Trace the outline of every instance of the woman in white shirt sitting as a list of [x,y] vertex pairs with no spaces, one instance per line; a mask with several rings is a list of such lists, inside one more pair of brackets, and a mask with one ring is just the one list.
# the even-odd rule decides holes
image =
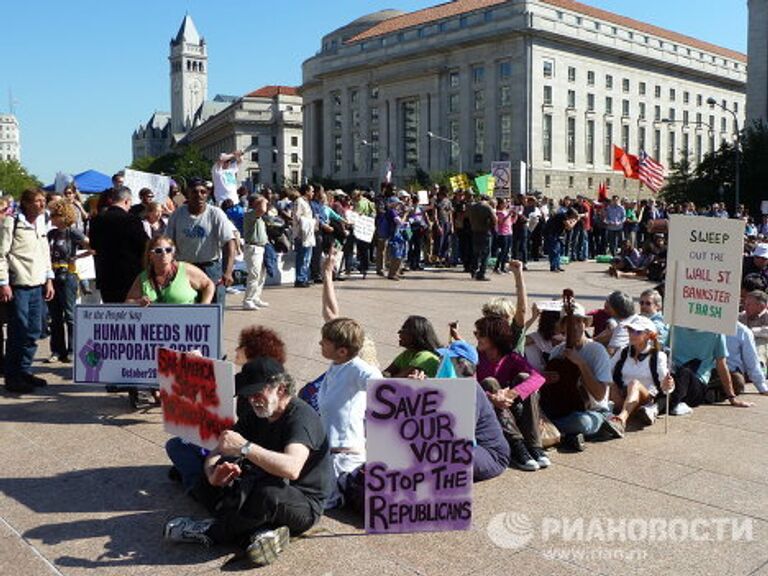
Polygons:
[[623,327],[627,330],[630,344],[616,352],[612,358],[612,370],[613,382],[610,389],[610,398],[614,405],[614,410],[619,410],[618,414],[611,417],[609,423],[623,434],[628,418],[637,411],[645,425],[654,423],[657,413],[656,397],[660,389],[666,392],[675,386],[668,368],[667,356],[662,350],[657,338],[657,327],[649,318],[635,314],[622,322]]

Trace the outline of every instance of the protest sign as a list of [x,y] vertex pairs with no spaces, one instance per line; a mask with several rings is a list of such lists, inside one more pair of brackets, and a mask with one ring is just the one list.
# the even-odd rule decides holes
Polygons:
[[735,334],[739,303],[745,223],[741,220],[678,215],[671,215],[669,222],[669,239],[665,293],[665,319],[671,325],[730,335]]
[[348,212],[346,218],[353,226],[354,235],[357,240],[370,243],[372,241],[375,231],[375,219],[372,217],[353,212]]
[[511,185],[512,170],[510,161],[498,161],[491,163],[491,173],[494,178],[494,191],[493,193],[495,197],[511,197]]
[[454,176],[449,179],[452,191],[456,192],[460,190],[470,190],[470,184],[467,175],[462,173]]
[[420,190],[417,192],[418,198],[418,204],[423,206],[429,204],[429,194],[427,190]]
[[146,307],[131,305],[78,305],[75,310],[74,346],[76,351],[74,367],[75,383],[114,384],[157,386],[157,349],[163,347],[181,351],[199,350],[203,356],[219,358],[221,353],[220,307],[216,305],[158,305]]
[[234,424],[235,420],[234,381],[234,367],[232,363],[212,359],[159,347],[157,351],[157,370],[163,416],[164,428],[170,434],[199,446],[209,449],[215,448],[220,433]]
[[139,192],[142,188],[148,188],[154,192],[154,201],[161,203],[165,201],[168,195],[170,187],[170,178],[166,176],[129,169],[124,170],[124,185],[131,189],[133,196],[133,203],[137,205],[140,201]]
[[482,175],[476,178],[475,179],[475,184],[480,195],[488,196],[492,196],[494,192],[495,180],[491,173],[486,175]]
[[476,382],[472,379],[390,379],[386,380],[369,380],[366,419],[367,442],[365,524],[367,533],[393,533],[458,530],[470,529],[472,514],[472,476]]

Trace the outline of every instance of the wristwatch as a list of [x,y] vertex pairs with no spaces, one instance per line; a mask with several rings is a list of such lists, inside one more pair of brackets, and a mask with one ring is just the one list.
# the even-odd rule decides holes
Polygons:
[[240,455],[245,458],[247,458],[247,456],[253,443],[249,441],[245,441],[247,442],[240,448]]

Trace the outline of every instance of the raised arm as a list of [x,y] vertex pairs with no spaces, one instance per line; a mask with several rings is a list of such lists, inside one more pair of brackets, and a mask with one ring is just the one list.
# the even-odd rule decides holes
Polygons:
[[333,280],[336,249],[334,245],[323,263],[323,269],[322,312],[324,321],[327,322],[336,318],[339,316],[339,308],[335,290],[335,286]]

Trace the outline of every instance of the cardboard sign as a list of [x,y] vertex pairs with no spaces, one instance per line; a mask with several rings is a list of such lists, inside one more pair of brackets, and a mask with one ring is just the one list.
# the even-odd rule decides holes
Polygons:
[[459,174],[454,176],[449,179],[452,191],[456,192],[460,190],[470,190],[471,188],[468,178],[466,174]]
[[373,217],[367,216],[350,211],[347,214],[347,220],[353,224],[353,230],[355,238],[363,242],[371,243],[375,232],[375,220]]
[[730,335],[735,335],[740,294],[743,243],[745,224],[742,220],[695,216],[671,215],[669,222],[669,239],[665,293],[665,320],[671,325]]
[[476,382],[472,379],[391,379],[387,380],[369,380],[366,419],[367,443],[365,523],[367,533],[397,533],[431,531],[465,530],[470,528],[472,516],[472,477]]
[[157,386],[157,350],[162,347],[182,351],[199,350],[202,355],[208,357],[221,357],[220,309],[219,305],[172,305],[154,304],[147,307],[132,305],[78,305],[75,309],[75,343],[74,382],[80,383]]
[[491,163],[491,173],[494,178],[494,189],[493,193],[495,197],[510,197],[512,190],[512,169],[510,161],[499,161]]
[[427,190],[420,190],[417,192],[418,198],[418,204],[424,206],[429,205],[429,194]]
[[232,363],[220,361],[159,347],[157,354],[157,369],[163,415],[164,428],[168,433],[199,446],[209,449],[215,448],[221,432],[233,426],[235,422],[236,406],[234,399],[234,367]]
[[480,195],[488,196],[492,196],[494,192],[495,180],[491,174],[487,174],[475,178],[475,184]]
[[140,203],[139,191],[143,188],[148,188],[154,192],[154,201],[161,203],[165,201],[168,195],[170,187],[170,177],[156,174],[129,169],[124,170],[124,185],[131,189],[133,196],[133,204]]

